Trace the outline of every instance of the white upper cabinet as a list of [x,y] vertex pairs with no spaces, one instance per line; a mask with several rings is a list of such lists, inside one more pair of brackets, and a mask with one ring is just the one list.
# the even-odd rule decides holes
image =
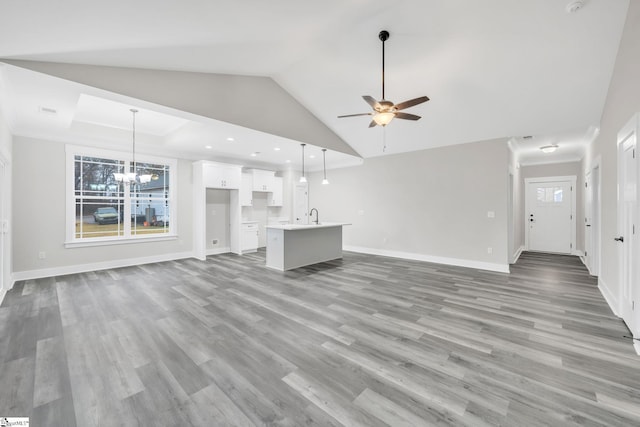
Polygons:
[[268,200],[268,206],[283,206],[283,177],[273,177],[273,182],[272,191],[269,195]]
[[240,200],[241,206],[252,206],[253,179],[252,174],[248,173],[242,173],[240,191]]
[[203,172],[203,183],[206,188],[238,189],[240,188],[241,182],[241,166],[227,165],[219,163],[202,162]]
[[274,184],[274,176],[276,172],[272,171],[254,169],[252,170],[253,180],[253,191],[260,192],[272,192]]

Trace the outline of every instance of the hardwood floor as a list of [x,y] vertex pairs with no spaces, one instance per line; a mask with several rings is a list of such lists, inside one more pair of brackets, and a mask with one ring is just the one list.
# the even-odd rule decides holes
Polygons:
[[611,312],[582,264],[576,257],[524,253],[510,275],[345,252],[345,259],[282,273],[264,268],[264,252],[244,256],[220,255],[201,261],[185,260],[16,283],[0,308],[0,416],[30,416],[32,426],[178,426],[242,426],[265,425],[293,426],[550,425],[640,426],[640,362],[629,341],[621,337],[629,332]]

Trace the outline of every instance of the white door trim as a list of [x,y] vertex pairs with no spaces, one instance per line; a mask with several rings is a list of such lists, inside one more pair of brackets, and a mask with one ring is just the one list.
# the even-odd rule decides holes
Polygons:
[[525,246],[526,250],[529,250],[529,233],[526,231],[527,227],[528,213],[530,209],[529,203],[529,184],[537,182],[543,183],[545,182],[568,181],[571,183],[571,233],[571,255],[578,255],[576,247],[576,193],[578,190],[576,186],[577,178],[574,174],[573,176],[560,176],[546,177],[526,178],[524,179],[525,187],[525,210],[523,218],[523,228],[525,236]]

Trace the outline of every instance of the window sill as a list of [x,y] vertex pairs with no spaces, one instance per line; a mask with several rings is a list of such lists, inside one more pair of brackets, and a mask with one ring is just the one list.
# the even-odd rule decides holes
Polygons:
[[178,236],[174,234],[169,235],[157,236],[147,236],[131,238],[109,238],[81,241],[66,241],[64,244],[65,248],[77,248],[81,247],[104,246],[127,244],[147,243],[152,242],[168,241],[177,240]]

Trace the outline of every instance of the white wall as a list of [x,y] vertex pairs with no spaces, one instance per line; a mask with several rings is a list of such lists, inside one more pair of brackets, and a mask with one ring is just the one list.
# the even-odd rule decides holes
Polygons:
[[618,269],[619,260],[617,243],[613,239],[617,233],[617,133],[640,108],[640,1],[636,0],[630,2],[628,13],[600,125],[600,134],[590,146],[585,158],[583,171],[591,169],[595,160],[600,156],[601,162],[601,266],[599,278],[599,285],[614,310],[617,311],[617,298],[620,292],[620,281]]
[[[331,169],[326,173],[331,185],[321,186],[322,172],[309,174],[309,206],[318,208],[321,221],[337,221],[353,223],[344,228],[343,242],[347,248],[355,247],[365,252],[407,256],[412,258],[505,271],[508,267],[507,234],[508,149],[506,139],[480,142],[366,159],[362,166],[340,169]],[[495,218],[487,218],[488,211],[495,211]],[[488,254],[488,247],[492,247],[492,253]]]
[[[178,183],[177,211],[179,236],[176,240],[66,249],[64,245],[65,239],[65,196],[65,143],[47,141],[16,136],[13,140],[13,223],[13,272],[16,279],[50,276],[80,269],[85,265],[89,269],[95,269],[109,265],[129,265],[137,260],[153,258],[166,259],[188,256],[192,253],[192,167],[190,161],[179,160],[177,173]],[[46,252],[46,259],[39,259],[38,254],[42,251]]]
[[527,178],[552,177],[561,176],[576,176],[577,180],[575,189],[576,199],[576,249],[584,253],[584,176],[582,162],[568,162],[566,163],[559,163],[523,166],[520,169],[520,191],[522,195],[520,209],[522,213],[519,221],[523,228],[523,232],[526,230],[525,221],[526,212],[524,211],[526,190],[524,180]]

